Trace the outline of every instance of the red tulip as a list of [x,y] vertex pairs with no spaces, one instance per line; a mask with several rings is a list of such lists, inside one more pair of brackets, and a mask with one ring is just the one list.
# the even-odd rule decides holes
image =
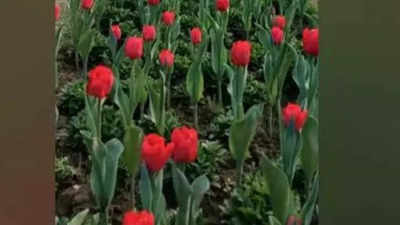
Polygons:
[[155,172],[156,172],[162,169],[170,157],[174,147],[174,143],[170,143],[167,145],[165,145],[165,139],[162,137],[156,134],[150,134],[146,136],[145,136],[142,143],[142,147],[141,154],[142,158],[145,162],[150,171]]
[[88,82],[86,87],[86,91],[88,95],[96,97],[100,99],[104,98],[109,94],[111,90],[113,85],[114,79],[113,73],[111,69],[105,66],[101,65],[97,66],[88,73]]
[[142,30],[142,34],[144,41],[154,41],[156,37],[156,30],[155,26],[151,25],[145,25]]
[[193,44],[195,45],[201,43],[202,39],[202,33],[200,28],[196,27],[191,30],[191,39]]
[[176,16],[174,12],[169,11],[165,11],[162,16],[162,20],[165,25],[169,26],[173,24],[175,20],[175,16]]
[[232,47],[231,50],[231,60],[234,65],[238,66],[243,67],[247,66],[250,62],[251,52],[251,43],[247,41],[237,41],[235,42],[234,42]]
[[129,211],[124,214],[123,221],[122,225],[154,225],[155,219],[154,220],[154,216],[152,213],[145,210],[138,212],[133,211]]
[[216,7],[218,11],[223,12],[227,11],[230,5],[230,1],[228,0],[216,0]]
[[139,37],[129,37],[127,41],[126,40],[125,51],[126,56],[133,60],[142,58],[143,52],[143,39]]
[[81,5],[82,9],[89,10],[93,7],[94,1],[95,0],[82,0],[81,3]]
[[148,0],[148,4],[151,5],[153,5],[154,6],[159,4],[160,2],[160,0]]
[[120,40],[122,33],[122,32],[119,25],[113,25],[111,28],[112,32],[114,36],[117,40]]
[[175,162],[186,163],[194,162],[197,156],[198,148],[198,135],[196,130],[183,126],[185,127],[175,128],[173,131],[171,135],[171,141],[174,145],[173,155],[173,159]]
[[174,54],[170,51],[167,49],[165,49],[161,51],[159,55],[160,64],[163,66],[172,67],[174,63]]
[[61,8],[59,4],[55,4],[55,19],[57,22],[60,18],[61,10]]
[[305,52],[314,56],[318,56],[319,54],[319,29],[315,28],[316,29],[311,29],[305,28],[303,31],[303,48]]
[[302,225],[302,221],[301,219],[296,217],[297,216],[292,215],[288,218],[287,223],[287,225]]
[[276,26],[282,29],[282,30],[284,29],[286,24],[286,20],[284,16],[280,15],[276,15],[278,16],[275,16],[272,23],[273,23],[273,26]]
[[271,29],[271,36],[274,43],[274,44],[279,45],[281,44],[283,40],[284,34],[282,29],[276,26]]
[[282,114],[285,126],[289,126],[291,120],[292,121],[295,123],[295,128],[299,131],[302,129],[306,121],[308,114],[307,110],[302,110],[300,106],[297,104],[290,103],[283,109]]

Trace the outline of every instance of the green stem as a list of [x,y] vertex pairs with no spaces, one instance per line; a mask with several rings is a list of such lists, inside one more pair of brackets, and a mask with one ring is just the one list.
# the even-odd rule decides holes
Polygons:
[[242,183],[243,167],[243,162],[240,161],[240,163],[238,160],[237,165],[237,179],[236,184],[238,188],[240,188]]
[[80,70],[79,61],[79,56],[77,51],[75,51],[75,63],[76,71],[78,74]]
[[88,57],[85,57],[84,61],[83,62],[83,69],[82,74],[83,72],[83,77],[88,78]]
[[132,206],[132,210],[135,210],[136,201],[135,196],[135,174],[132,174],[131,181],[131,196]]
[[272,140],[273,134],[273,105],[271,104],[269,108],[269,131],[270,137]]
[[167,93],[167,105],[166,109],[168,110],[171,106],[171,92],[172,94],[171,87],[171,75],[168,71],[166,75],[167,77],[167,91],[166,89]]
[[140,119],[141,121],[144,117],[145,111],[145,103],[147,102],[143,102],[142,104],[141,102],[140,109]]
[[218,82],[218,105],[222,110],[223,106],[222,91],[222,80],[220,75],[218,78],[217,84]]
[[198,102],[195,102],[194,105],[194,125],[197,131],[198,129],[199,131],[198,127],[199,129],[198,122]]
[[100,211],[99,220],[99,225],[108,225],[109,216],[108,215],[108,208],[104,209],[101,213]]
[[160,107],[160,114],[159,123],[158,127],[160,135],[163,136],[164,134],[165,116],[165,85],[166,81],[164,80],[167,78],[162,78],[162,82],[160,94],[160,98],[161,102]]
[[102,110],[101,105],[102,105],[101,101],[103,100],[99,99],[98,98],[97,108],[98,106],[97,110],[98,116],[98,125],[97,130],[98,128],[97,132],[98,138],[101,142],[101,136],[102,136],[101,132],[102,122]]

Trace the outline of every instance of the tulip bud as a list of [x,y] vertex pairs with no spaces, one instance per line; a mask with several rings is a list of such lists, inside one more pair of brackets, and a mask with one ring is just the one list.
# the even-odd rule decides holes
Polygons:
[[57,22],[60,18],[61,8],[59,4],[55,4],[55,19]]
[[174,12],[166,11],[165,11],[162,16],[162,20],[165,25],[170,26],[174,23],[175,19],[175,15],[176,16]]
[[284,29],[286,24],[286,20],[284,16],[280,15],[276,16],[275,16],[272,23],[274,27],[275,26],[276,26],[283,30]]
[[282,114],[285,126],[289,126],[290,122],[290,121],[294,121],[295,125],[295,128],[299,131],[302,129],[306,121],[308,114],[307,110],[302,110],[300,106],[297,104],[290,103],[283,109]]
[[235,41],[237,42],[233,43],[231,50],[231,60],[233,64],[240,67],[244,67],[248,65],[250,63],[251,53],[251,43],[247,41]]
[[318,56],[319,54],[319,29],[311,29],[305,28],[303,31],[303,48],[305,52],[309,54],[314,56]]
[[159,4],[160,2],[160,0],[148,0],[148,4],[154,6]]
[[226,12],[228,9],[230,5],[230,1],[228,0],[216,0],[216,7],[218,11],[222,12]]
[[154,41],[156,37],[156,28],[152,25],[146,25],[144,26],[143,26],[142,30],[142,34],[144,41]]
[[145,210],[139,212],[133,211],[126,212],[124,215],[122,224],[125,225],[154,225],[155,221],[154,216],[152,213]]
[[283,32],[283,30],[280,30],[282,29],[276,26],[271,29],[271,37],[274,43],[274,44],[279,45],[282,43],[284,35]]
[[114,36],[117,40],[120,40],[121,36],[122,36],[122,32],[119,25],[113,25],[111,28],[112,32]]
[[198,149],[198,135],[196,130],[183,126],[185,127],[175,128],[173,131],[171,135],[171,141],[174,145],[173,158],[174,161],[178,163],[190,163],[196,160]]
[[191,30],[191,39],[193,44],[195,45],[201,43],[202,39],[202,33],[200,28],[196,27]]
[[94,1],[95,0],[82,0],[81,3],[81,8],[85,10],[89,10],[93,7]]
[[161,51],[159,55],[160,64],[163,66],[172,67],[174,63],[174,54],[167,49],[165,49]]
[[287,225],[302,225],[302,221],[301,219],[296,217],[297,216],[292,215],[290,216],[289,217],[287,221]]
[[88,81],[86,89],[86,91],[89,96],[93,96],[97,98],[102,99],[106,97],[111,91],[114,82],[114,78],[113,73],[111,69],[105,66],[100,65],[89,71],[88,76]]
[[126,56],[133,60],[142,58],[143,52],[143,39],[139,37],[130,37],[126,42],[125,48],[125,52]]
[[150,134],[146,136],[145,136],[142,143],[142,147],[141,154],[142,158],[151,172],[156,172],[162,169],[170,157],[174,147],[174,143],[170,143],[167,145],[165,145],[165,139],[162,137],[156,134]]

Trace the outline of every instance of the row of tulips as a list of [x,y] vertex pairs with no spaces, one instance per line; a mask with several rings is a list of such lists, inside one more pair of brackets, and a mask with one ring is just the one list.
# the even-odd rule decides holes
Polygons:
[[[200,203],[204,194],[209,188],[209,182],[206,176],[200,176],[190,184],[183,172],[179,169],[181,164],[194,162],[197,156],[198,140],[197,130],[187,127],[175,128],[171,135],[171,142],[165,143],[165,114],[170,106],[171,92],[170,82],[173,71],[176,40],[180,34],[179,16],[179,1],[148,0],[148,7],[140,14],[143,25],[141,36],[130,36],[121,44],[122,30],[118,25],[112,25],[110,29],[109,46],[112,53],[112,68],[100,65],[87,72],[87,62],[92,46],[95,23],[99,21],[106,1],[82,0],[80,6],[78,0],[71,0],[70,3],[73,38],[77,52],[83,58],[83,71],[88,80],[86,88],[86,106],[88,131],[83,131],[87,146],[92,152],[91,186],[101,213],[101,224],[108,224],[108,208],[115,191],[117,167],[120,156],[131,173],[132,179],[132,210],[136,209],[135,197],[136,175],[140,169],[139,191],[144,212],[128,211],[123,220],[124,225],[145,224],[166,224],[166,203],[162,192],[164,167],[169,160],[171,165],[174,187],[179,206],[176,222],[180,225],[188,225],[195,224],[200,212]],[[272,134],[273,124],[272,114],[277,113],[280,135],[280,146],[282,161],[277,164],[264,156],[262,165],[269,188],[274,214],[269,218],[271,224],[310,225],[317,199],[319,179],[318,164],[318,59],[319,49],[317,28],[303,30],[303,48],[305,56],[292,45],[296,35],[291,29],[296,10],[304,10],[304,1],[295,0],[279,15],[256,25],[258,29],[257,36],[265,50],[264,64],[263,68],[270,109],[269,127]],[[228,56],[225,46],[225,35],[227,31],[230,4],[230,0],[215,0],[216,11],[215,18],[202,7],[199,13],[201,26],[193,28],[190,32],[192,44],[192,64],[187,73],[186,88],[194,106],[194,125],[198,128],[198,109],[197,105],[203,94],[204,84],[202,65],[203,57],[211,43],[211,63],[218,82],[218,103],[222,107],[222,80],[226,74],[230,80],[228,91],[231,96],[231,105],[234,117],[230,130],[229,147],[237,166],[237,188],[240,189],[244,164],[259,121],[264,113],[264,104],[256,105],[245,111],[243,99],[251,56],[252,46],[249,40],[240,40],[233,43],[230,52],[231,65],[227,64]],[[101,133],[101,115],[103,103],[108,96],[120,109],[125,132],[122,143],[115,138],[103,144]],[[308,196],[300,215],[295,205],[294,192],[292,188],[292,182],[299,165],[306,172]],[[142,129],[134,124],[133,115],[139,104],[143,108],[148,100],[151,117],[157,128],[158,134],[144,135]],[[290,67],[294,67],[293,78],[301,91],[297,103],[289,103],[282,111],[281,102],[284,81],[290,72]],[[252,27],[252,18],[258,16],[251,13],[258,5],[249,1],[239,1],[245,9],[242,18],[248,38]],[[128,80],[121,80],[119,73],[119,65],[124,53],[132,62],[132,69]],[[151,81],[147,75],[151,69],[157,69],[155,54],[161,45],[158,60],[160,79]],[[163,2],[171,10],[160,13],[160,9]],[[56,20],[60,19],[60,7],[56,5]],[[208,0],[201,0],[199,5],[208,5]],[[158,24],[159,18],[164,25]]]

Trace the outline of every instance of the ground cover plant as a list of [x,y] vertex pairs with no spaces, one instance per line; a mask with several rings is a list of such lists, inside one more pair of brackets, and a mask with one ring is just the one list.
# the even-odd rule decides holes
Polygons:
[[79,225],[191,225],[199,224],[318,225],[319,166],[318,157],[319,36],[317,3],[309,0],[60,0],[55,2],[56,34],[55,65],[57,105],[55,109],[57,123],[55,172],[56,176],[56,224]]

